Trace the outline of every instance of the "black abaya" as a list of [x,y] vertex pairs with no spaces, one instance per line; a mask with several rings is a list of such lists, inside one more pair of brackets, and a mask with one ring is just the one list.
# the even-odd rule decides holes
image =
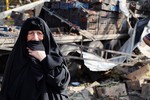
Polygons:
[[[52,35],[50,30],[45,22],[41,18],[37,17],[32,17],[34,18],[30,18],[25,21],[20,32],[20,34],[16,43],[8,59],[6,67],[2,84],[1,95],[0,100],[67,100],[68,98],[66,90],[70,80],[70,76],[68,71],[63,57]],[[27,45],[26,41],[27,33],[35,22],[40,28],[44,34],[44,39],[42,42],[44,46],[46,54],[46,58],[45,58],[40,62],[41,61],[36,61],[36,59],[29,59],[31,58],[27,56]]]

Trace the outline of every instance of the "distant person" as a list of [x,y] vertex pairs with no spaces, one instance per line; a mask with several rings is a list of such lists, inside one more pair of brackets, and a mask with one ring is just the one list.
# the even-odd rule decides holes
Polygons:
[[[150,13],[146,11],[148,11],[149,10],[150,12],[150,1],[148,0],[143,0],[143,4],[141,8],[141,10],[142,10],[144,15],[146,15],[146,18],[144,19],[143,20],[144,25],[147,25],[150,20]],[[144,42],[149,46],[150,46],[150,33],[148,33],[143,39]],[[143,28],[142,32],[144,30],[144,26]],[[141,28],[140,25],[139,28]]]
[[140,41],[141,35],[143,32],[144,28],[148,23],[150,20],[150,12],[149,14],[150,8],[150,0],[144,0],[140,2],[141,6],[140,12],[141,10],[142,12],[138,15],[142,15],[140,16],[139,17],[139,21],[137,23],[136,30],[135,43],[136,44]]
[[55,41],[49,28],[45,22],[41,18],[37,17],[32,17],[34,18],[28,18],[24,23],[21,29],[20,34],[16,43],[14,46],[12,51],[8,59],[6,66],[3,80],[2,84],[0,100],[68,100],[68,96],[66,90],[70,80],[70,75],[66,66],[65,60],[60,52],[60,51]]
[[144,42],[149,46],[150,46],[150,33],[146,35],[143,39]]

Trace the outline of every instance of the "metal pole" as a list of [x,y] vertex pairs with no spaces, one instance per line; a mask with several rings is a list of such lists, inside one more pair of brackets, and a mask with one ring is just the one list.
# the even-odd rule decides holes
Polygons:
[[9,10],[9,0],[6,0],[6,10]]

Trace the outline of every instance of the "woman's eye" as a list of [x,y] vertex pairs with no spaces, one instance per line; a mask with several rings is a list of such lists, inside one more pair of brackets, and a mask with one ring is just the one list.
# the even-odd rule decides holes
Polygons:
[[34,33],[35,32],[31,32],[27,35],[33,35]]
[[36,33],[39,35],[43,35],[43,33],[39,32]]

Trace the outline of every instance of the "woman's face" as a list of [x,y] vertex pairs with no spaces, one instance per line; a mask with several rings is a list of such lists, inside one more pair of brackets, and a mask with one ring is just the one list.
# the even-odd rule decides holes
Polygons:
[[28,32],[27,37],[27,41],[39,41],[43,40],[44,36],[43,32],[39,30],[31,30],[29,31]]

